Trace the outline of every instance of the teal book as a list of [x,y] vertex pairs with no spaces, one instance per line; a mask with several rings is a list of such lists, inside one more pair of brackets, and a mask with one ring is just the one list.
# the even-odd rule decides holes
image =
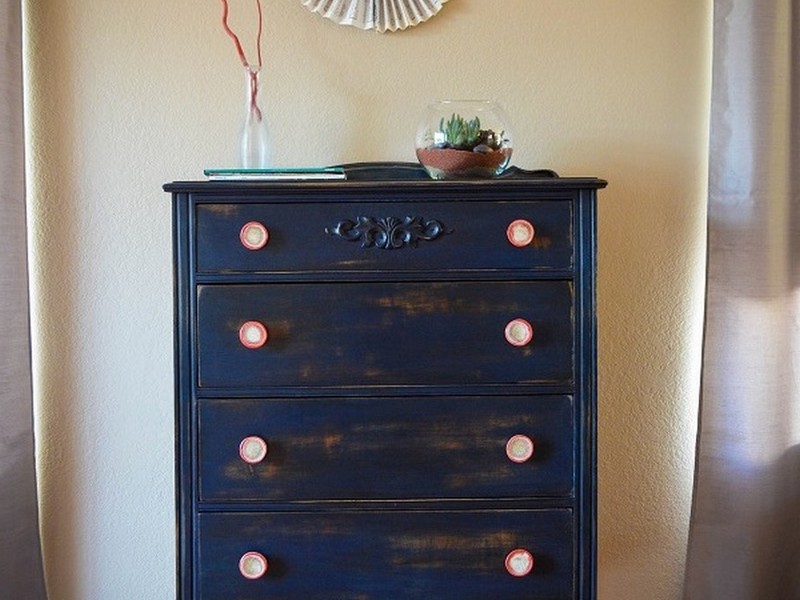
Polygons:
[[300,167],[296,168],[243,169],[233,168],[209,168],[204,170],[204,174],[211,181],[250,181],[303,180],[345,180],[346,176],[344,169],[337,167]]

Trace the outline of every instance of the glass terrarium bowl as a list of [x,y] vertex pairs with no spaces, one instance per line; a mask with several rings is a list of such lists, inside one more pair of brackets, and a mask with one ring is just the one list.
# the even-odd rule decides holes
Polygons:
[[446,100],[429,104],[418,126],[416,136],[416,156],[432,179],[473,178],[490,178],[501,174],[509,164],[513,146],[508,117],[496,102],[487,100]]

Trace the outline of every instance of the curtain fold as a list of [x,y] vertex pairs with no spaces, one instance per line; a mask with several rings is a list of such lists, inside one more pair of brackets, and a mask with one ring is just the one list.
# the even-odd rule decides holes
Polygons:
[[800,341],[800,198],[798,194],[800,110],[800,0],[715,0],[710,146],[706,320],[694,499],[690,532],[685,593],[685,600],[800,600]]
[[21,30],[21,0],[0,0],[0,150],[0,599],[38,600],[46,598],[39,539],[33,430],[26,239]]

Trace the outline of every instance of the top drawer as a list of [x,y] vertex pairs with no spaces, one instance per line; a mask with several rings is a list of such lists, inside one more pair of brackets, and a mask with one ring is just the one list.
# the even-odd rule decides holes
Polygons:
[[306,201],[295,203],[197,203],[196,208],[196,268],[199,273],[278,273],[304,271],[362,272],[373,271],[411,272],[428,271],[565,271],[573,268],[573,246],[572,205],[569,200],[553,201],[473,202],[339,202],[333,203]]

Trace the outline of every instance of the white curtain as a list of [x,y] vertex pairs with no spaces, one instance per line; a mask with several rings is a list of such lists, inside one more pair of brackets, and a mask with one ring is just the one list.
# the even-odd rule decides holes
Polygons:
[[715,0],[708,221],[709,232],[706,319],[696,477],[685,590],[686,600],[800,600],[800,278],[800,76],[800,0]]
[[24,171],[22,91],[21,10],[20,0],[0,0],[0,137],[0,599],[36,600],[46,598],[43,576],[39,537],[34,454],[31,384]]

